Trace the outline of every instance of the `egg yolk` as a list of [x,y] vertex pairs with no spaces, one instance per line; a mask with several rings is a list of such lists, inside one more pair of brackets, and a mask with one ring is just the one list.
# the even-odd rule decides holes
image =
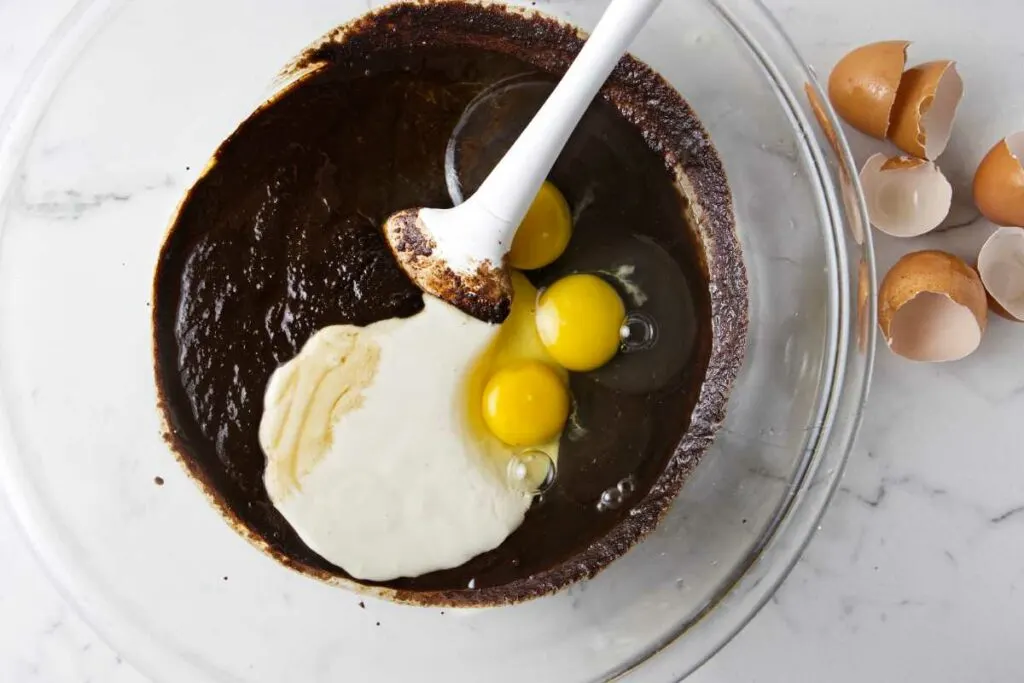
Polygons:
[[568,390],[555,370],[546,364],[536,361],[524,361],[506,367],[495,373],[486,384],[482,400],[482,413],[488,428],[498,439],[511,446],[533,446],[545,443],[555,438],[561,431],[569,415],[570,403]]
[[599,368],[614,357],[620,345],[620,331],[626,316],[624,304],[614,288],[598,276],[587,274],[578,274],[565,277],[543,291],[538,301],[535,319],[538,335],[549,353],[557,362],[568,370],[584,372]]
[[572,220],[569,206],[560,191],[550,182],[545,181],[517,231],[509,253],[509,262],[512,267],[523,270],[531,270],[543,267],[555,261],[565,250],[570,240],[572,229]]

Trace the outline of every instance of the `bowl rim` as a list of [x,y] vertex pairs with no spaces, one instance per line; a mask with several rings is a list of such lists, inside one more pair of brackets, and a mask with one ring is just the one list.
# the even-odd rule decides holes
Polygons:
[[[853,158],[842,128],[811,68],[804,62],[792,41],[761,0],[704,0],[737,34],[760,63],[792,119],[817,172],[820,208],[831,220],[825,235],[830,241],[829,265],[836,276],[830,284],[829,309],[836,311],[829,322],[828,387],[819,406],[818,430],[810,435],[802,468],[765,535],[765,541],[731,575],[699,616],[686,619],[680,628],[600,680],[620,680],[635,673],[654,674],[653,680],[682,680],[715,655],[760,611],[788,575],[810,542],[837,486],[860,425],[873,371],[877,333],[875,295],[877,282],[870,229],[863,229],[860,258],[860,276],[867,280],[867,292],[862,291],[861,312],[851,305],[851,255],[846,247],[844,214],[850,213],[854,222],[870,226]],[[132,631],[113,602],[98,597],[94,579],[72,570],[59,525],[38,502],[13,483],[27,479],[15,453],[13,433],[0,401],[0,483],[21,534],[59,594],[102,639],[127,656],[148,676],[161,670],[153,664],[161,660],[157,638]],[[6,214],[17,172],[45,109],[77,56],[97,38],[105,24],[127,0],[78,0],[49,36],[16,87],[0,118],[0,217]],[[786,59],[806,76],[806,87],[817,96],[832,137],[831,153],[772,59],[729,7],[739,3],[760,16],[773,38],[781,42]],[[829,172],[830,159],[852,195],[841,198],[840,184]],[[685,646],[689,651],[682,666],[668,661]],[[847,369],[860,353],[863,367]],[[691,634],[697,632],[707,641],[693,644]],[[770,553],[783,553],[782,559],[766,560]],[[200,672],[195,662],[186,662],[185,666]],[[862,317],[860,330],[856,330],[859,313]]]
[[[830,283],[830,309],[838,311],[829,324],[831,366],[825,400],[819,404],[818,430],[809,437],[802,472],[792,481],[790,494],[780,507],[761,547],[752,552],[747,565],[739,567],[694,622],[611,678],[616,681],[634,672],[665,671],[661,680],[681,681],[716,655],[760,612],[791,572],[815,534],[837,488],[860,426],[873,374],[877,334],[876,267],[869,218],[854,159],[841,124],[812,68],[806,63],[782,25],[761,0],[706,0],[743,42],[762,67],[803,140],[819,182],[819,203],[831,220],[825,235],[833,249],[829,256],[829,270],[837,274]],[[762,46],[729,6],[740,4],[761,16],[773,38],[779,41],[787,59],[798,68],[805,81],[803,86],[818,125],[799,104],[799,97]],[[692,627],[718,631],[699,655],[690,657],[682,667],[666,665],[667,655],[693,645],[686,636]],[[851,273],[852,253],[846,246],[849,236],[860,250],[857,272]],[[858,374],[847,367],[861,354],[864,363]],[[721,609],[730,599],[743,602],[740,608]],[[783,551],[785,558],[768,562],[767,555]],[[838,182],[829,171],[830,159],[838,176]],[[856,305],[851,305],[853,293],[860,297]],[[791,541],[789,547],[779,548],[784,541]],[[844,214],[851,214],[848,226]]]

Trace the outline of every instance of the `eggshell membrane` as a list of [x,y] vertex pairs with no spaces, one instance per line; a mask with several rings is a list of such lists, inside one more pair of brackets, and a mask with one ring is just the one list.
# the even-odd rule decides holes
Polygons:
[[889,235],[904,238],[922,235],[939,226],[949,213],[952,202],[953,188],[941,171],[934,163],[911,157],[904,156],[887,159],[881,154],[877,154],[868,159],[861,171],[860,178],[871,222],[875,227]]
[[889,131],[891,116],[905,65],[910,41],[884,41],[863,46],[851,51],[836,64],[829,78],[829,99],[839,115],[848,123],[861,132],[883,140]]
[[981,248],[978,258],[978,269],[982,282],[992,301],[997,305],[992,308],[1005,317],[1018,322],[1024,322],[1024,229],[1015,227],[1003,227],[994,232]]
[[898,355],[921,362],[946,362],[962,359],[978,348],[983,334],[969,308],[955,303],[948,295],[931,292],[921,292],[901,308],[894,316],[891,326],[890,348]]
[[961,359],[976,350],[987,326],[987,306],[985,289],[977,272],[958,257],[941,251],[927,250],[908,254],[899,260],[883,279],[879,295],[879,325],[889,347],[897,354],[912,360],[927,362],[943,362]]
[[934,61],[917,66],[904,72],[893,109],[889,136],[890,140],[903,151],[914,156],[931,160],[937,159],[947,147],[952,131],[958,106],[964,95],[964,85],[953,61]]
[[973,190],[976,205],[983,215],[991,221],[999,225],[1024,227],[1024,156],[1024,131],[1009,136],[995,145],[981,162],[974,179]]

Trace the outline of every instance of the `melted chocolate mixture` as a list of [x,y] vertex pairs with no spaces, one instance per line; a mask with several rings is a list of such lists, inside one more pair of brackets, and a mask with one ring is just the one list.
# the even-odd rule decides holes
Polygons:
[[[362,21],[342,41],[324,44],[305,59],[325,66],[249,118],[216,152],[216,163],[191,191],[162,250],[155,282],[156,367],[172,437],[186,464],[230,513],[290,564],[317,574],[347,575],[309,550],[270,503],[263,485],[264,459],[257,437],[265,385],[276,367],[293,357],[315,331],[327,325],[368,323],[416,314],[423,306],[420,293],[396,267],[378,229],[391,212],[412,206],[450,206],[442,171],[447,142],[464,108],[481,90],[506,77],[531,73],[548,80],[571,59],[580,42],[572,32],[554,23],[467,5],[396,7]],[[533,580],[584,551],[628,516],[631,503],[645,497],[677,449],[687,429],[707,367],[711,335],[711,310],[702,258],[667,161],[613,105],[601,99],[594,104],[551,176],[578,215],[571,249],[559,262],[532,277],[541,285],[580,266],[611,268],[619,246],[631,240],[654,246],[678,270],[683,286],[663,281],[662,301],[677,302],[685,317],[670,343],[689,350],[681,369],[651,391],[627,394],[602,375],[573,375],[572,386],[582,430],[568,430],[562,441],[558,482],[532,506],[523,525],[501,547],[455,569],[384,584],[402,592],[455,592]],[[617,509],[598,511],[600,493],[628,477],[626,503]],[[606,552],[612,559],[637,539],[624,538],[625,545]],[[548,576],[544,591],[561,581]]]

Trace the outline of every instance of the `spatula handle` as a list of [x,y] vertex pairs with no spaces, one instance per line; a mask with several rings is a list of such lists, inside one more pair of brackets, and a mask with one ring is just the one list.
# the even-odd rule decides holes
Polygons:
[[612,0],[594,31],[558,85],[518,139],[467,203],[472,202],[506,225],[509,232],[501,241],[508,244],[561,151],[592,101],[637,34],[662,0]]

